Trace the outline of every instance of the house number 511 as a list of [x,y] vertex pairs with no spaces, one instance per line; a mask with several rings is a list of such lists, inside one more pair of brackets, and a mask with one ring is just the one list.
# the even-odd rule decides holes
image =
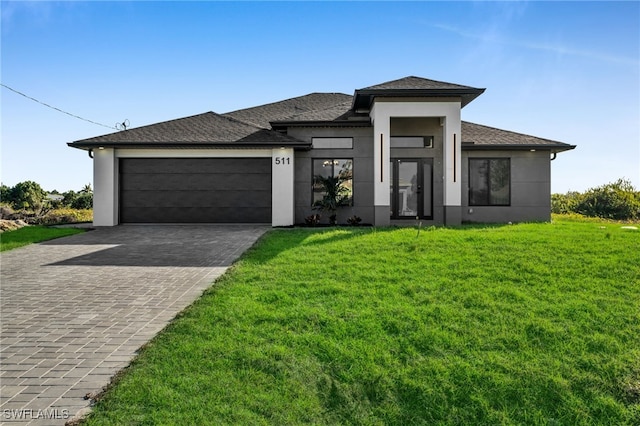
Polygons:
[[275,157],[275,164],[278,165],[289,165],[290,163],[290,157]]

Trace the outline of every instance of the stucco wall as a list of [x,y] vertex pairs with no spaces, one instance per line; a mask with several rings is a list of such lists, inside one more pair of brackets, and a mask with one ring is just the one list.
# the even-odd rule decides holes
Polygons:
[[[374,220],[373,205],[373,157],[372,128],[292,128],[288,129],[288,135],[301,140],[311,142],[312,137],[353,137],[353,149],[313,149],[309,151],[295,151],[295,223],[300,224],[304,223],[304,218],[314,213],[311,207],[312,203],[312,183],[313,177],[312,162],[313,158],[338,159],[353,159],[353,181],[354,205],[350,207],[343,207],[338,210],[338,223],[345,224],[348,217],[356,215],[362,218],[362,223],[372,224]],[[327,221],[328,217],[323,217],[323,222]]]
[[[374,223],[374,201],[373,194],[374,164],[373,153],[374,145],[372,128],[289,128],[288,134],[298,139],[311,142],[313,137],[353,137],[353,149],[315,149],[295,152],[295,223],[304,223],[304,218],[315,212],[311,210],[312,198],[312,158],[353,158],[354,192],[354,206],[338,209],[338,223],[345,223],[347,218],[353,215],[361,216],[363,223]],[[391,149],[391,158],[433,158],[433,220],[425,223],[441,224],[444,222],[443,193],[443,129],[438,118],[391,118],[391,136],[434,136],[433,148],[411,148]],[[394,225],[413,224],[412,220],[394,220]]]
[[[550,152],[538,150],[534,152],[528,151],[463,151],[462,186],[462,217],[463,221],[473,222],[496,223],[535,221],[549,221],[551,208],[550,195]],[[468,172],[469,158],[511,158],[511,206],[469,206],[469,177]]]

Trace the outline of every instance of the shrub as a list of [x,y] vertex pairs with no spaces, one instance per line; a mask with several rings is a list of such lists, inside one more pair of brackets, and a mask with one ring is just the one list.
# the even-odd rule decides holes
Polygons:
[[93,205],[93,193],[79,193],[75,199],[74,199],[70,205],[71,208],[76,209],[91,209]]
[[595,217],[618,220],[632,220],[640,218],[640,192],[636,191],[630,181],[624,179],[620,179],[615,182],[606,184],[589,190],[581,196],[579,201],[575,207],[574,212],[588,216]]
[[564,194],[551,194],[551,207],[552,213],[559,214],[564,214],[575,213],[577,205],[580,203],[582,197],[581,193],[575,191],[571,191]]
[[93,212],[89,209],[79,209],[63,208],[49,211],[47,214],[40,218],[39,223],[44,225],[59,224],[72,223],[91,222],[93,219]]

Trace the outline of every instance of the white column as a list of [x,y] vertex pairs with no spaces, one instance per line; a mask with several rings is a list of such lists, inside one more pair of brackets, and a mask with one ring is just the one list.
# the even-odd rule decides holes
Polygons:
[[94,162],[94,166],[93,170],[94,174],[93,215],[93,226],[113,226],[118,224],[118,167],[114,149],[110,148],[93,150]]
[[445,224],[459,224],[461,220],[461,170],[462,166],[461,149],[461,126],[460,115],[461,105],[460,101],[418,102],[388,102],[376,99],[370,113],[374,129],[374,210],[375,214],[374,223],[377,227],[390,223],[389,163],[390,159],[390,121],[392,117],[441,117],[444,122],[444,142],[443,146],[444,180],[443,202],[445,209]]
[[374,150],[374,214],[375,216],[374,221],[376,226],[383,226],[390,224],[390,183],[391,179],[390,172],[390,116],[389,111],[385,108],[386,104],[374,104],[371,113],[374,130]]
[[272,149],[272,226],[292,226],[295,220],[294,187],[294,150],[291,148]]
[[461,143],[461,130],[460,109],[451,111],[444,119],[443,134],[444,144],[443,148],[444,174],[444,207],[450,206],[452,207],[461,206],[461,172],[462,166]]

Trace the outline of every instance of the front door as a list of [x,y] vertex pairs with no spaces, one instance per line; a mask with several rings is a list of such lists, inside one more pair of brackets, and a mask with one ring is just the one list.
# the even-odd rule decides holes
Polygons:
[[391,197],[391,219],[432,219],[433,215],[432,202],[433,204],[433,159],[429,158],[419,159],[397,159],[391,159],[390,167],[391,173],[390,193]]

